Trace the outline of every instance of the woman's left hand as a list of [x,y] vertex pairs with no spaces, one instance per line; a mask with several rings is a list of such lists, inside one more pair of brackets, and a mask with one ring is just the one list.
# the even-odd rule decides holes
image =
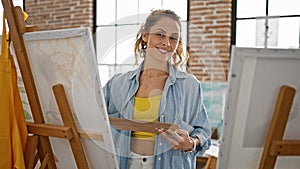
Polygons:
[[172,148],[176,150],[180,150],[187,151],[192,149],[194,145],[194,143],[191,139],[189,135],[188,131],[180,129],[177,129],[175,130],[170,129],[165,131],[160,130],[158,131],[168,142]]

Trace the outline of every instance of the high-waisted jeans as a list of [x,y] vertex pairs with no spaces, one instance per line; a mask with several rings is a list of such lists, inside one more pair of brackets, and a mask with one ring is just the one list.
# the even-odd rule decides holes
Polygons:
[[130,169],[153,169],[154,160],[154,156],[145,156],[138,154],[135,153],[131,151],[130,156]]

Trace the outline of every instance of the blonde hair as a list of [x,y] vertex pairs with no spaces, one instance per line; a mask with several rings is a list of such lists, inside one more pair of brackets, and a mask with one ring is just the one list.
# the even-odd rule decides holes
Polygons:
[[[146,21],[141,27],[136,36],[136,39],[134,51],[136,60],[135,64],[138,64],[140,57],[145,57],[146,51],[147,46],[145,41],[142,40],[142,33],[149,32],[152,26],[162,17],[168,17],[174,20],[179,24],[180,28],[180,34],[182,28],[180,18],[176,13],[170,10],[164,10],[158,9],[160,10],[155,10],[151,12],[151,14],[147,17]],[[178,57],[178,60],[176,56],[173,57],[173,62],[176,67],[184,65],[187,61],[189,57],[189,55],[187,51],[184,53],[182,41],[182,36],[180,36],[179,41],[178,48],[177,46],[176,53]]]

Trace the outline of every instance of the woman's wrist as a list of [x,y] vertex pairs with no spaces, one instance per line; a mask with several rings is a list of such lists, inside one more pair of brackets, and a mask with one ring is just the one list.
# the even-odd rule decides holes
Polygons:
[[199,138],[195,136],[195,137],[192,138],[196,141],[196,147],[200,145],[201,144]]
[[196,149],[197,144],[197,140],[195,138],[191,137],[190,138],[191,142],[193,143],[191,148],[185,151],[186,152],[194,152]]

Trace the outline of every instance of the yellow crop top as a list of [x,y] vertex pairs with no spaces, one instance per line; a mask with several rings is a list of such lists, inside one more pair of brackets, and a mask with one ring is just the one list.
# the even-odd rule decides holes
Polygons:
[[[158,111],[160,103],[161,97],[161,95],[157,95],[159,96],[156,96],[148,98],[143,98],[135,97],[134,104],[134,109],[133,118],[134,120],[138,120],[150,122],[157,122],[158,116]],[[155,133],[143,132],[133,131],[131,136],[134,138],[142,140],[155,140],[156,136],[156,134]]]

